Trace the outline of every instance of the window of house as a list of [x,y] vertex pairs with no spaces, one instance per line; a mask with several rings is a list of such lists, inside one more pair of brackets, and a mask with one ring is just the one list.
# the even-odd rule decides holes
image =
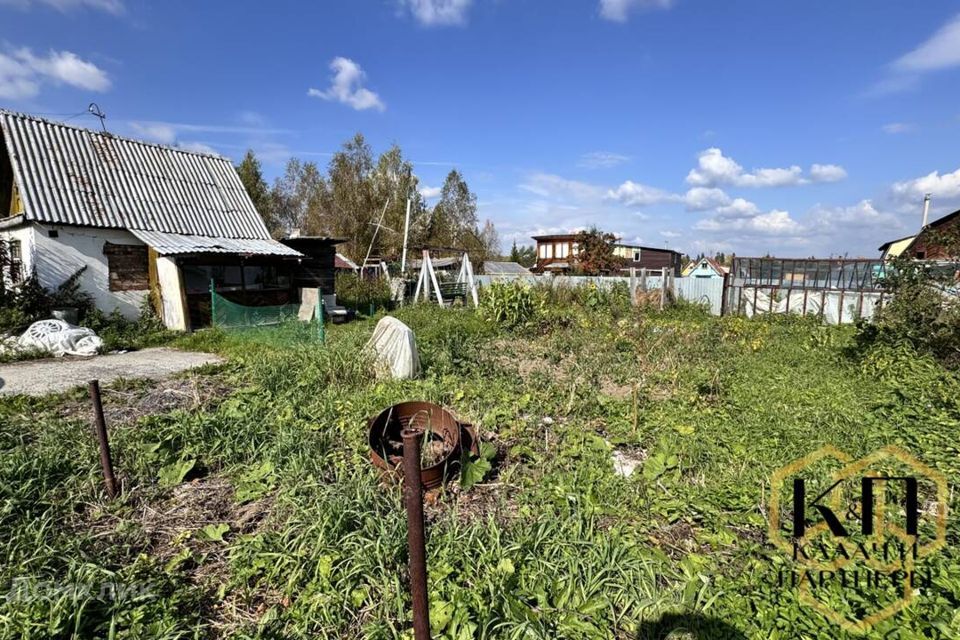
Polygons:
[[103,251],[108,263],[109,291],[145,290],[149,288],[148,248],[144,245],[121,245],[106,242]]
[[21,241],[17,240],[10,240],[7,247],[9,260],[8,271],[9,275],[9,279],[12,284],[18,284],[22,279],[23,274],[22,261],[22,248]]
[[916,259],[921,260],[925,259],[925,251],[917,251],[916,254]]
[[641,250],[639,249],[634,249],[633,252],[633,261],[638,263],[641,259]]
[[558,258],[564,259],[568,257],[569,253],[569,243],[562,243],[557,245],[558,251]]
[[572,246],[572,254],[575,256],[579,254],[579,244],[577,243],[573,243]]
[[548,259],[552,259],[554,256],[554,248],[553,244],[549,244],[545,246],[546,250],[546,256],[544,256]]
[[544,259],[547,257],[546,253],[547,245],[541,244],[538,247],[538,252],[539,258]]

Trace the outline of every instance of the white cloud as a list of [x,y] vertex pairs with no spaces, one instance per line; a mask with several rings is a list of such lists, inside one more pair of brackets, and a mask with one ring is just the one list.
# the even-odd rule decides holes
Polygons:
[[839,165],[829,164],[813,164],[810,169],[809,175],[811,180],[815,182],[837,182],[843,180],[847,177],[847,173],[845,169]]
[[898,134],[909,133],[915,131],[916,125],[912,123],[894,122],[882,125],[881,130],[888,134]]
[[463,25],[467,20],[467,13],[473,0],[400,0],[402,6],[408,9],[417,21],[426,26],[440,26]]
[[891,65],[894,70],[902,72],[924,72],[960,66],[960,14],[945,25],[919,46],[898,59]]
[[220,155],[218,151],[209,145],[205,144],[205,143],[193,141],[194,142],[186,142],[178,143],[177,147],[184,150],[196,153],[201,153],[215,155]]
[[902,225],[897,217],[891,213],[878,211],[871,200],[865,199],[854,205],[845,207],[827,207],[819,204],[811,210],[810,226],[816,233],[831,234],[841,230],[849,230],[854,229],[861,234],[871,229],[881,229],[893,231],[901,229]]
[[743,187],[775,187],[801,185],[816,182],[836,181],[846,177],[846,172],[841,166],[815,164],[810,168],[809,177],[805,177],[801,168],[796,165],[785,168],[763,168],[748,172],[733,159],[725,155],[721,149],[713,147],[698,153],[698,166],[689,172],[686,179],[688,184],[705,187],[728,185]]
[[678,238],[683,236],[684,234],[675,231],[669,230],[662,230],[658,233],[663,237],[670,239]]
[[805,233],[804,227],[790,216],[787,211],[779,210],[773,210],[767,213],[747,218],[740,218],[728,220],[723,220],[716,217],[701,220],[693,226],[698,230],[712,232],[735,232],[745,235],[754,235],[788,237],[798,237]]
[[717,209],[718,217],[722,219],[726,219],[749,218],[758,215],[760,211],[756,204],[741,198],[736,198],[726,206],[722,206]]
[[960,198],[960,168],[951,173],[940,174],[937,170],[924,176],[909,180],[897,182],[892,186],[891,190],[895,198],[901,201],[914,201],[921,200],[925,194],[929,193],[935,199],[940,198],[950,200]]
[[5,6],[10,6],[22,9],[28,9],[37,5],[46,5],[62,12],[66,12],[74,9],[83,8],[87,8],[104,11],[111,14],[118,15],[123,13],[125,9],[124,4],[122,0],[0,0],[0,5]]
[[571,199],[578,201],[600,200],[603,195],[603,190],[600,186],[574,180],[570,180],[557,175],[542,173],[536,173],[531,175],[521,184],[520,188],[540,196],[555,199]]
[[8,54],[0,53],[0,97],[7,99],[22,99],[34,97],[39,93],[42,84],[47,83],[58,85],[64,84],[89,91],[104,92],[110,88],[111,83],[107,73],[93,64],[80,58],[72,52],[51,50],[46,56],[37,56],[29,48],[20,48]]
[[177,132],[175,127],[167,123],[157,122],[132,122],[130,125],[138,137],[163,144],[173,144],[177,138]]
[[607,199],[615,200],[626,206],[638,207],[642,207],[678,199],[678,196],[658,188],[632,182],[634,181],[627,180],[614,190],[608,190],[606,196]]
[[694,187],[687,191],[683,198],[687,210],[692,211],[705,211],[729,204],[732,200],[724,191],[718,188]]
[[439,197],[442,191],[442,187],[436,187],[422,186],[419,190],[420,194],[426,199],[429,199]]
[[956,15],[931,36],[915,48],[891,63],[888,67],[886,75],[877,82],[866,92],[868,96],[878,96],[912,90],[919,86],[921,76],[928,73],[960,66],[960,15]]
[[345,104],[357,110],[375,109],[379,111],[384,111],[386,107],[378,95],[362,86],[365,74],[361,67],[354,61],[344,57],[337,57],[330,63],[330,69],[334,72],[330,87],[323,91],[313,88],[308,89],[308,95]]
[[656,9],[670,9],[674,3],[673,0],[600,0],[600,16],[606,19],[617,22],[626,22],[631,11],[635,10]]
[[241,126],[195,123],[170,122],[162,121],[130,121],[128,124],[137,131],[160,131],[168,128],[180,132],[231,134],[271,135],[276,134],[293,134],[295,130],[279,128],[239,125]]
[[601,151],[596,151],[582,155],[578,166],[592,169],[601,168],[610,168],[626,162],[630,160],[629,156],[611,152]]

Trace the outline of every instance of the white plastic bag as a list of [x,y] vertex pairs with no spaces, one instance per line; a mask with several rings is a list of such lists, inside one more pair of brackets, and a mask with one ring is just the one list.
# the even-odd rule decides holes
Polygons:
[[365,348],[373,353],[376,365],[377,375],[391,377],[398,379],[409,379],[416,378],[420,372],[420,364],[414,332],[407,326],[396,318],[388,316],[380,320],[376,326],[373,334]]
[[20,347],[28,349],[32,348],[44,350],[55,356],[71,355],[78,356],[89,356],[96,355],[102,345],[102,340],[91,329],[75,326],[59,319],[50,319],[36,322],[31,325],[17,341]]

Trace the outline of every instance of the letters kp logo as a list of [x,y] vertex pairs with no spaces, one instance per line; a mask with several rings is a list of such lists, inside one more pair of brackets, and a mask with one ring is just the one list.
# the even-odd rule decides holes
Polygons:
[[[918,563],[945,545],[948,486],[944,477],[898,447],[885,447],[857,461],[830,445],[786,465],[772,475],[768,507],[769,541],[791,556],[797,570],[779,572],[779,587],[797,587],[800,600],[850,632],[862,633],[907,607],[919,590],[930,585],[929,571],[925,575]],[[838,596],[853,590],[859,594],[856,607],[837,604]],[[876,603],[875,611],[864,611],[863,601]]]

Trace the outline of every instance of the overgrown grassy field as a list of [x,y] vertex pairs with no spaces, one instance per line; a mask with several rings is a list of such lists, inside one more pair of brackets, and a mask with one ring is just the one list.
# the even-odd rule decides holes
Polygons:
[[[931,360],[888,347],[853,356],[847,348],[852,332],[798,319],[713,318],[691,309],[636,311],[614,297],[591,294],[553,301],[534,324],[510,331],[471,310],[415,306],[395,313],[417,333],[425,376],[415,381],[375,381],[360,350],[375,326],[371,320],[330,328],[323,346],[295,327],[234,333],[202,332],[182,340],[181,346],[224,353],[229,362],[176,381],[172,403],[159,403],[155,386],[128,381],[107,391],[112,443],[125,493],[114,502],[105,498],[84,393],[41,399],[11,398],[0,402],[0,636],[6,638],[411,638],[406,576],[406,527],[399,486],[384,482],[367,459],[365,419],[392,403],[417,398],[443,404],[474,425],[500,452],[487,479],[466,491],[454,484],[428,501],[428,557],[432,623],[436,638],[664,638],[676,628],[679,638],[853,638],[772,581],[789,558],[766,541],[769,477],[777,467],[829,443],[856,457],[893,443],[909,451],[953,480],[959,467],[960,379]],[[950,513],[947,548],[929,561],[936,587],[866,636],[889,639],[960,638],[960,563],[957,522]],[[629,478],[614,473],[613,452],[639,464]]]

